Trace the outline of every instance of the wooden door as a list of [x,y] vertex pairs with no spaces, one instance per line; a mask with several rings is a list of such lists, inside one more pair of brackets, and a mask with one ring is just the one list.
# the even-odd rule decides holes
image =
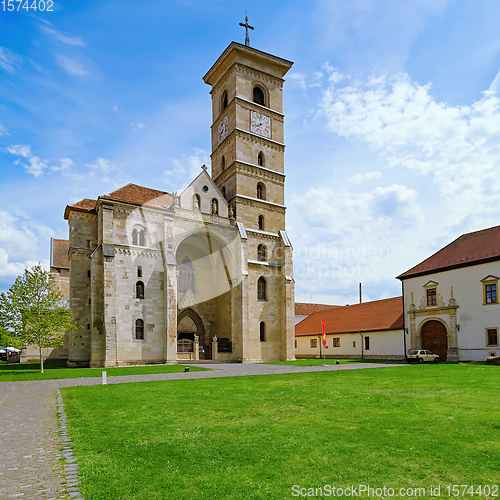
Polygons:
[[432,320],[425,323],[421,332],[421,348],[426,349],[438,355],[441,361],[445,361],[447,356],[448,343],[447,340],[447,331],[445,326],[439,321]]

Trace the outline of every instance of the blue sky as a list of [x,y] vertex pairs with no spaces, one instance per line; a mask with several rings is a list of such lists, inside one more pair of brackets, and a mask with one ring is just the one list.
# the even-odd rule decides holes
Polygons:
[[48,263],[50,237],[67,238],[68,230],[62,215],[67,204],[86,197],[95,198],[129,182],[167,191],[182,190],[200,170],[200,164],[209,164],[211,109],[209,87],[202,82],[203,75],[232,40],[244,43],[244,30],[239,25],[248,10],[252,47],[295,61],[284,86],[287,228],[295,250],[296,300],[343,304],[357,302],[358,282],[362,282],[366,301],[400,294],[400,283],[394,278],[463,233],[497,225],[500,194],[500,114],[498,97],[500,61],[499,3],[494,1],[388,0],[233,2],[68,0],[54,3],[53,12],[3,12],[0,2],[0,290],[7,290],[27,263]]

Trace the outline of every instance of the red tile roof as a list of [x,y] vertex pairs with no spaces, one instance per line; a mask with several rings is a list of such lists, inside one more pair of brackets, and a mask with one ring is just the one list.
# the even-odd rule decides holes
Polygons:
[[491,228],[470,233],[461,236],[416,266],[397,277],[402,280],[412,277],[419,276],[460,267],[469,266],[488,261],[500,259],[500,226],[496,226]]
[[53,239],[52,242],[52,267],[57,268],[62,268],[69,269],[69,260],[68,256],[69,244],[69,240]]
[[327,334],[333,334],[400,329],[403,328],[403,306],[402,297],[396,297],[347,306],[343,306],[313,313],[295,326],[295,336],[322,334],[322,318],[325,323],[325,330]]
[[295,315],[309,315],[315,312],[328,309],[342,307],[337,305],[318,304],[308,303],[295,303]]
[[[172,205],[173,199],[171,195],[165,192],[140,186],[130,183],[123,187],[108,194],[98,197],[99,200],[117,201],[134,205],[156,208],[166,210]],[[97,200],[84,199],[76,203],[68,205],[65,211],[64,218],[68,219],[70,210],[89,212],[96,211]]]
[[174,201],[171,195],[165,192],[140,186],[130,183],[123,187],[106,195],[98,197],[99,199],[117,201],[136,205],[162,209],[168,209]]
[[88,199],[84,199],[79,201],[73,204],[67,205],[66,210],[65,208],[64,219],[68,219],[70,209],[71,210],[83,212],[90,212],[95,211],[96,204],[96,200]]

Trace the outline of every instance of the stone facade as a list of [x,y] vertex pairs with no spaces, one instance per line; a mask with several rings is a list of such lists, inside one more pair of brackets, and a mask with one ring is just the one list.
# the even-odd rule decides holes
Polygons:
[[[66,208],[65,216],[69,225],[69,299],[80,328],[68,336],[68,366],[108,366],[149,363],[176,363],[183,360],[209,359],[248,362],[294,359],[294,293],[292,248],[285,231],[282,89],[284,75],[293,63],[233,42],[206,75],[204,81],[212,86],[213,113],[211,177],[204,166],[196,179],[181,193],[167,193],[130,184],[96,200],[83,200]],[[259,87],[261,95],[254,96],[255,85]],[[262,121],[269,125],[268,130],[261,127]],[[220,102],[224,93],[228,102]]]

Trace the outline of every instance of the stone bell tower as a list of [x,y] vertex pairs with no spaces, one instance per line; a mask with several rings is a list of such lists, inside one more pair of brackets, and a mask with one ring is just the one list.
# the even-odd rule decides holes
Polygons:
[[285,229],[284,185],[284,120],[282,98],[283,75],[293,66],[291,62],[244,45],[232,42],[205,76],[204,81],[211,86],[213,123],[212,128],[212,177],[225,196],[235,212],[236,219],[247,227],[273,232]]
[[267,359],[294,359],[294,304],[292,248],[285,232],[284,175],[284,122],[282,92],[284,76],[292,66],[292,62],[250,47],[248,42],[244,45],[234,42],[230,44],[203,78],[204,82],[211,86],[212,106],[212,136],[211,172],[212,178],[233,210],[243,241],[246,268],[242,294],[241,325],[244,350],[241,360],[249,362]]

